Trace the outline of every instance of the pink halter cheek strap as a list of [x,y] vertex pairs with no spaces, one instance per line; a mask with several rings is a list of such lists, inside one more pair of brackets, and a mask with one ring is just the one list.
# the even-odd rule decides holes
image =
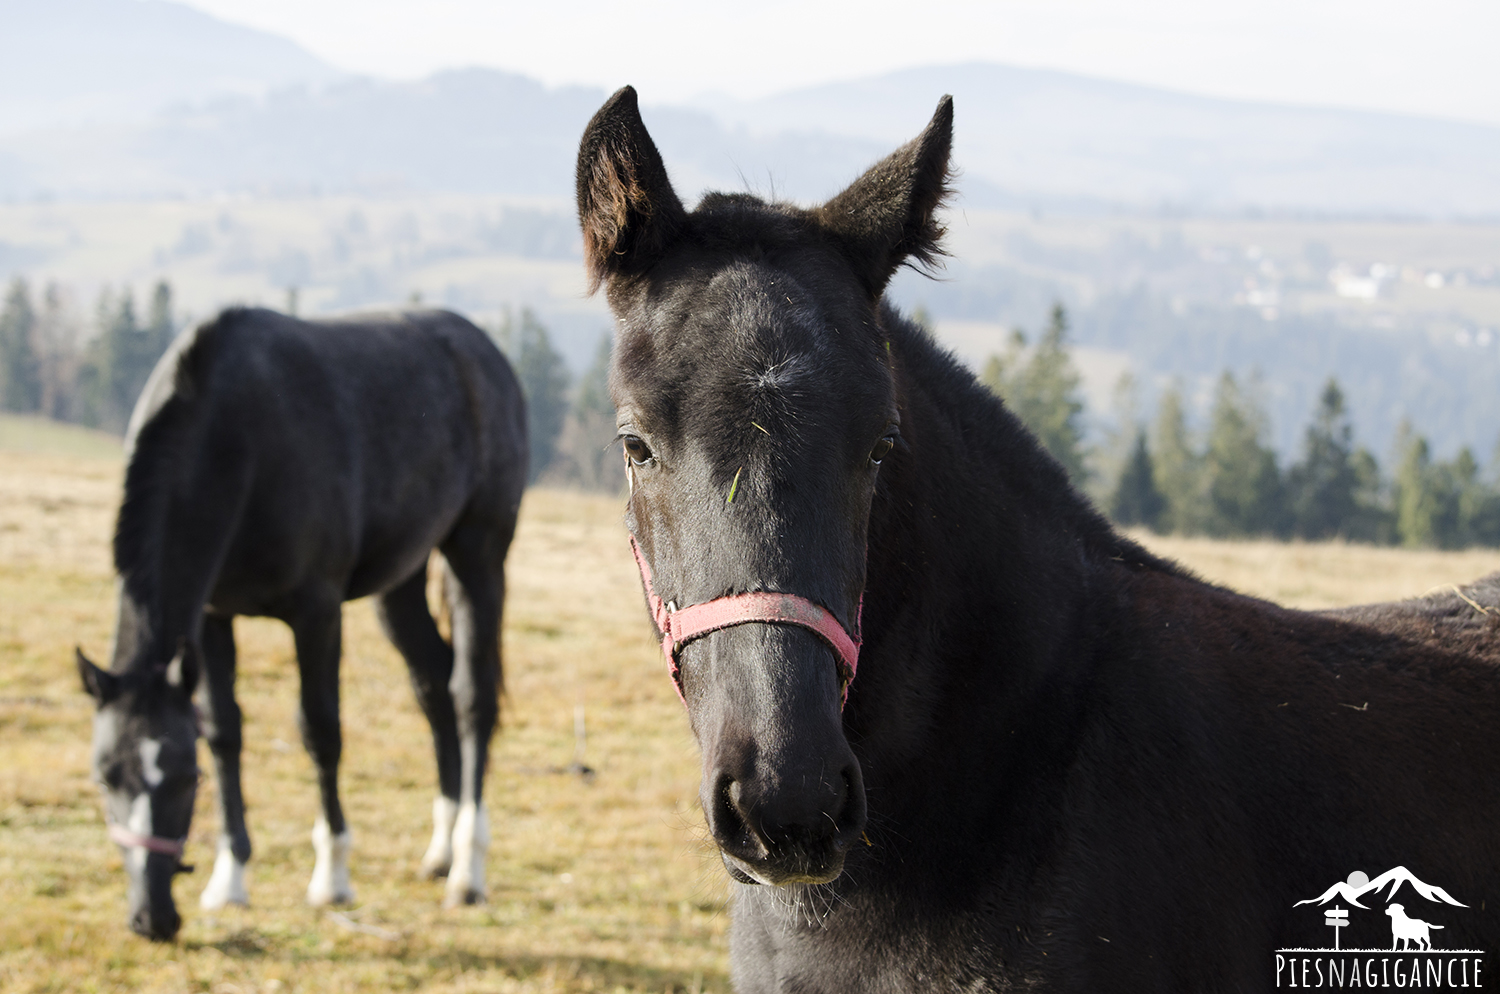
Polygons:
[[773,623],[797,625],[808,629],[824,640],[834,652],[839,662],[842,701],[846,704],[849,688],[856,674],[861,641],[858,634],[862,613],[862,596],[856,619],[856,634],[852,636],[828,610],[799,595],[775,592],[754,592],[726,596],[680,609],[663,601],[654,591],[651,570],[632,534],[630,541],[655,625],[661,636],[661,647],[669,666],[674,688],[685,704],[680,680],[678,656],[683,645],[694,639],[718,630],[746,623]]
[[180,858],[184,850],[186,839],[170,839],[158,836],[141,835],[112,822],[107,825],[108,837],[121,846],[139,848],[143,848],[149,851]]

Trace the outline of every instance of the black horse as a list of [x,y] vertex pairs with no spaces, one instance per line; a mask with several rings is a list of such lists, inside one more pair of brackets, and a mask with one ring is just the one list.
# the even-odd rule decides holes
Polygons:
[[[406,659],[418,699],[433,731],[440,789],[424,871],[446,876],[449,904],[482,899],[488,828],[482,793],[489,741],[497,721],[501,670],[498,639],[504,590],[503,564],[515,526],[527,465],[524,401],[512,368],[480,329],[454,314],[432,311],[306,322],[265,310],[232,309],[179,339],[158,364],[137,404],[127,435],[128,468],[113,549],[120,579],[119,614],[109,670],[102,670],[77,653],[82,679],[95,702],[93,772],[104,793],[110,835],[125,851],[132,929],[153,939],[171,939],[182,923],[170,893],[190,823],[197,781],[195,687],[219,783],[221,834],[214,870],[200,901],[204,909],[249,901],[242,873],[251,853],[240,786],[241,714],[235,700],[234,615],[271,616],[287,622],[294,634],[301,684],[299,720],[305,746],[317,767],[323,809],[312,834],[317,860],[306,895],[313,905],[349,901],[349,833],[339,801],[341,605],[344,600],[376,594],[382,627]],[[434,547],[442,552],[453,643],[442,638],[425,601],[428,558]]]
[[1291,611],[1202,582],[1114,532],[1007,409],[922,330],[881,301],[886,283],[901,264],[931,265],[941,256],[938,211],[948,193],[952,103],[945,98],[925,131],[818,208],[710,192],[689,212],[679,201],[627,87],[601,108],[583,135],[576,182],[587,268],[619,322],[611,379],[632,488],[627,515],[654,617],[703,755],[702,808],[734,885],[730,959],[740,991],[1242,990],[1274,986],[1273,951],[1320,939],[1293,905],[1360,868],[1410,867],[1469,906],[1442,935],[1451,946],[1500,950],[1500,670],[1492,585],[1442,602],[1332,616]]

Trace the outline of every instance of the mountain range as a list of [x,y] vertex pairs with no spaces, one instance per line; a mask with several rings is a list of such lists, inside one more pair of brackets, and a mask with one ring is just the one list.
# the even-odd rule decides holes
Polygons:
[[0,0],[0,137],[37,130],[142,123],[169,105],[194,102],[222,94],[260,95],[291,84],[317,84],[343,75],[287,38],[225,22],[183,4],[152,0]]
[[[551,88],[521,76],[483,68],[446,72],[413,83],[350,77],[282,38],[227,23],[166,0],[5,0],[0,49],[0,198],[181,196],[209,193],[432,191],[567,199],[578,135],[606,92],[585,87]],[[912,69],[744,102],[642,93],[647,119],[685,197],[710,187],[752,190],[806,200],[828,197],[875,158],[917,133],[944,92],[954,94],[964,205],[986,207],[1453,217],[1500,216],[1500,128],[1389,114],[1289,107],[1207,98],[1054,71],[970,63]]]
[[[1367,907],[1359,903],[1358,898],[1370,893],[1381,895],[1388,904],[1393,899],[1403,883],[1409,883],[1425,900],[1461,907],[1468,907],[1452,897],[1440,887],[1424,883],[1403,866],[1398,866],[1360,885],[1352,885],[1346,881],[1339,881],[1317,898],[1297,902],[1294,907],[1306,904],[1325,904],[1338,897],[1362,909]],[[1380,894],[1387,885],[1391,888],[1389,894]]]

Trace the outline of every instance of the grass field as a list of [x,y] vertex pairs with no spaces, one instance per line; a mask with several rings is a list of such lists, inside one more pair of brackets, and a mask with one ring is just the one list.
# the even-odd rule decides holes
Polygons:
[[[211,776],[201,793],[187,858],[201,867],[175,887],[186,923],[177,944],[151,945],[127,932],[121,857],[107,840],[87,767],[90,706],[70,663],[74,643],[103,660],[115,611],[108,543],[122,470],[118,455],[43,438],[10,420],[0,427],[0,991],[198,991],[229,994],[269,991],[727,991],[725,880],[706,840],[696,800],[697,757],[683,716],[652,643],[616,500],[555,491],[530,492],[511,557],[504,647],[508,689],[489,787],[493,836],[488,905],[441,911],[441,884],[418,879],[415,868],[428,836],[433,779],[428,732],[408,691],[401,660],[380,635],[369,602],[348,604],[345,619],[343,784],[355,841],[355,906],[335,914],[304,907],[315,799],[311,764],[297,743],[291,636],[278,622],[237,621],[246,727],[245,787],[256,854],[249,873],[253,907],[205,914],[196,909],[217,833]],[[1170,540],[1145,536],[1147,543],[1215,580],[1287,603],[1314,607],[1413,595],[1500,568],[1500,552],[1422,553],[1346,546]],[[575,757],[574,715],[584,708],[591,783],[560,771]]]

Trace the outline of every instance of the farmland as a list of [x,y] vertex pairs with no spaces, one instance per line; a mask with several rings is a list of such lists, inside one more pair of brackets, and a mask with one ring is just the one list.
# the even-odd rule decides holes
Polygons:
[[[312,767],[298,743],[291,637],[279,622],[239,619],[240,699],[246,714],[245,788],[256,854],[249,873],[252,907],[205,913],[195,907],[218,832],[211,775],[204,782],[186,858],[200,867],[175,887],[186,922],[177,944],[150,945],[127,932],[121,856],[106,839],[88,768],[89,701],[80,689],[70,658],[75,643],[100,662],[107,654],[115,605],[108,543],[123,465],[107,438],[21,419],[0,418],[0,906],[0,988],[9,991],[349,991],[406,989],[441,991],[727,991],[726,884],[696,806],[698,756],[652,641],[615,499],[542,489],[528,493],[510,563],[504,649],[507,689],[489,784],[492,830],[488,904],[444,912],[439,884],[419,879],[415,866],[427,839],[434,780],[428,732],[409,691],[401,659],[380,634],[368,600],[345,606],[343,794],[354,834],[354,906],[330,912],[304,906],[315,801]],[[1314,607],[1409,596],[1500,568],[1500,552],[1428,553],[1332,544],[1231,543],[1140,537],[1216,581],[1291,604]],[[580,759],[596,772],[589,780],[566,771],[579,749],[574,720],[581,709],[587,734]]]

